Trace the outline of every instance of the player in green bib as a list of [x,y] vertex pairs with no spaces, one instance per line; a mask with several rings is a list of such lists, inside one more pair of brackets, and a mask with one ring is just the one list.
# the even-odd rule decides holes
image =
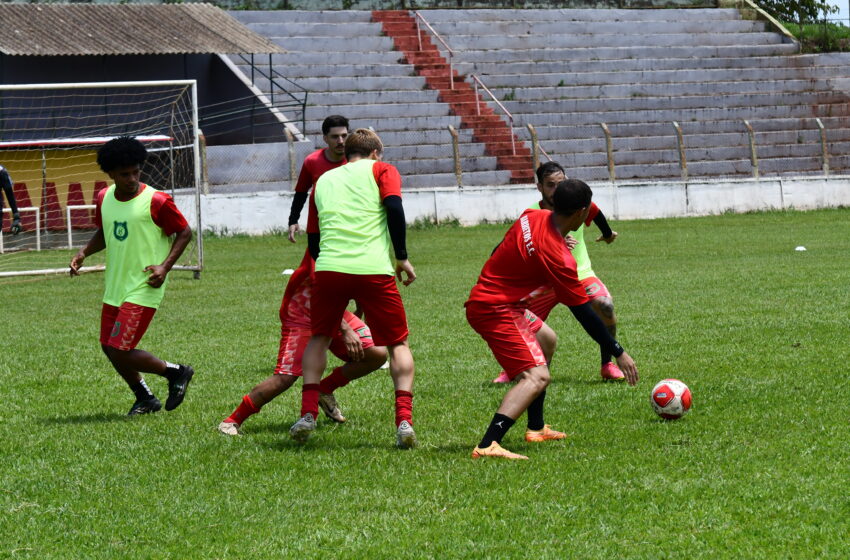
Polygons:
[[102,349],[115,369],[129,386],[136,399],[129,412],[131,416],[159,411],[161,404],[143,379],[142,372],[164,376],[168,381],[168,398],[165,405],[166,410],[172,410],[181,404],[194,371],[190,366],[170,363],[136,347],[147,329],[163,297],[168,274],[185,249],[192,236],[191,229],[169,195],[140,182],[141,167],[148,155],[144,145],[133,137],[119,137],[107,142],[98,150],[97,161],[102,170],[114,181],[113,185],[100,191],[97,196],[95,221],[98,229],[86,246],[79,250],[70,263],[70,275],[77,276],[86,256],[106,249],[105,285],[101,318],[100,340]]
[[[604,215],[595,203],[591,203],[587,220],[568,239],[567,243],[576,262],[578,277],[591,301],[592,308],[602,320],[612,337],[616,338],[617,324],[612,298],[606,287],[593,271],[585,241],[585,228],[594,222],[602,233],[595,241],[604,241],[609,244],[616,240],[618,234],[610,228]],[[542,293],[530,301],[528,307],[532,329],[542,345],[551,344],[554,352],[556,338],[553,332],[544,322],[557,303],[553,296],[553,292],[550,290]],[[552,196],[557,185],[566,178],[564,170],[560,164],[551,161],[541,165],[537,171],[537,187],[541,195],[541,200],[529,208],[552,210]],[[600,349],[601,357],[600,376],[607,381],[623,381],[625,377],[606,349]],[[496,383],[505,383],[510,381],[504,371],[492,381]]]

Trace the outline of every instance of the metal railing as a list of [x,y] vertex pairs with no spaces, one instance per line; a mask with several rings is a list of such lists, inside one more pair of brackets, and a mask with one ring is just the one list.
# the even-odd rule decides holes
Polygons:
[[512,155],[516,156],[516,145],[514,131],[514,117],[486,86],[477,75],[471,73],[470,77],[473,79],[475,87],[476,109],[476,114],[480,116],[480,96],[478,90],[479,85],[506,115],[508,117],[509,123],[511,141],[512,151]]
[[454,52],[447,43],[433,28],[430,24],[419,11],[415,11],[415,19],[417,27],[418,46],[421,53],[422,49],[422,33],[420,23],[424,24],[437,40],[441,43],[448,53],[450,90],[454,90],[454,79],[453,62]]
[[[249,56],[238,54],[238,58],[251,67],[250,78],[252,84],[256,84],[257,76],[264,78],[269,82],[269,98],[272,109],[282,109],[296,107],[300,108],[301,118],[301,132],[306,129],[306,110],[308,90],[274,69],[272,54],[268,54],[268,71],[264,71],[256,65],[253,53]],[[284,86],[282,82],[288,83],[293,91]]]

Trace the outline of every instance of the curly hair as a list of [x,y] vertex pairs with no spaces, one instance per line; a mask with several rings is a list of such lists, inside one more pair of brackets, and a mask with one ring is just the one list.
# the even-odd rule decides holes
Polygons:
[[113,139],[105,143],[97,152],[97,163],[104,172],[108,173],[118,168],[135,165],[142,165],[145,161],[147,157],[147,151],[143,144],[134,137],[126,136],[121,136]]

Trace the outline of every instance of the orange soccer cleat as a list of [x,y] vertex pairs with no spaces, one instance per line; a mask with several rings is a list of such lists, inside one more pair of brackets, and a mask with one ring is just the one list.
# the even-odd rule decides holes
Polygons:
[[516,460],[516,459],[527,460],[528,457],[508,451],[500,446],[498,442],[493,441],[487,448],[480,448],[476,447],[472,452],[471,456],[474,460],[483,457],[491,457]]
[[539,442],[564,439],[568,436],[564,433],[551,429],[549,425],[544,425],[543,429],[539,430],[526,430],[525,439],[528,442]]

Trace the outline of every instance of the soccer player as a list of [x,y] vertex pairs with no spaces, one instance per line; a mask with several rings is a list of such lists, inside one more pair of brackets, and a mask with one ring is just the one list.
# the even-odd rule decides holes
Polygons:
[[[298,377],[302,376],[302,355],[311,335],[311,297],[314,262],[309,252],[305,252],[302,263],[289,279],[280,310],[281,334],[277,364],[273,374],[257,385],[243,397],[241,404],[217,427],[220,432],[227,435],[242,435],[240,427],[248,417],[259,412],[264,405],[291,387]],[[340,327],[333,335],[329,350],[346,363],[321,381],[319,388],[319,404],[326,415],[333,421],[346,422],[345,417],[336,402],[333,392],[353,380],[366,375],[379,368],[387,358],[386,348],[374,345],[369,328],[355,314],[345,311]]]
[[[296,243],[296,235],[300,230],[299,221],[301,212],[309,194],[322,174],[346,163],[344,148],[344,144],[348,134],[349,120],[343,116],[337,115],[331,115],[324,119],[322,126],[323,139],[328,147],[318,149],[307,156],[304,161],[295,188],[295,193],[292,201],[290,215],[288,220],[289,238],[290,242]],[[308,219],[307,232],[315,231],[317,227],[311,200],[311,206],[308,212]]]
[[[604,241],[609,244],[616,240],[618,234],[610,228],[605,216],[595,203],[591,203],[589,215],[573,236],[568,236],[568,245],[577,264],[578,276],[591,300],[592,308],[602,320],[612,337],[616,338],[617,324],[612,298],[606,287],[593,271],[584,238],[584,228],[594,222],[600,230],[601,234],[595,241]],[[553,210],[552,197],[557,184],[566,179],[563,168],[557,162],[546,162],[537,169],[538,187],[542,199],[530,208]],[[532,324],[534,333],[542,325],[544,329],[549,328],[543,323],[557,303],[553,290],[548,290],[535,297],[529,304],[529,309],[540,321]],[[605,349],[601,348],[601,365],[600,374],[603,380],[616,381],[623,381],[625,377],[616,364],[611,361],[612,357]],[[496,383],[507,383],[509,379],[504,371],[492,381]],[[548,333],[544,330],[543,336],[554,336],[554,332]]]
[[[390,358],[390,370],[395,390],[396,446],[406,449],[416,445],[412,416],[414,361],[408,345],[408,332],[405,310],[393,275],[408,286],[417,276],[407,254],[404,210],[401,199],[401,177],[395,167],[381,161],[384,146],[377,134],[367,129],[357,129],[346,138],[345,153],[348,163],[321,176],[314,191],[319,225],[318,234],[308,233],[308,244],[314,253],[318,250],[312,301],[312,336],[304,352],[301,417],[290,429],[291,438],[304,443],[315,429],[320,388],[319,381],[326,364],[326,350],[350,300],[354,299],[363,310],[371,328],[375,345],[386,345]],[[391,263],[390,249],[395,255],[395,264]]]
[[10,230],[13,235],[17,235],[21,230],[20,216],[17,205],[10,176],[6,168],[0,165],[0,224],[2,224],[3,196],[2,195],[4,192],[7,197],[12,214],[12,221]]
[[101,318],[100,339],[102,349],[115,369],[134,393],[135,401],[129,412],[130,416],[157,412],[162,406],[142,377],[141,372],[156,374],[168,379],[168,396],[164,409],[171,411],[182,403],[195,371],[189,366],[167,362],[136,347],[146,331],[163,297],[168,274],[185,249],[192,236],[191,228],[169,195],[140,182],[141,166],[148,156],[144,145],[133,137],[120,137],[108,141],[97,152],[97,164],[115,183],[102,191],[97,196],[95,222],[98,228],[86,246],[80,249],[70,261],[70,274],[75,277],[87,256],[106,249],[105,288]]
[[526,441],[537,442],[563,439],[565,434],[552,429],[544,423],[543,407],[550,378],[546,354],[532,332],[527,313],[528,302],[542,288],[552,287],[557,301],[566,305],[592,338],[614,355],[628,382],[633,385],[638,381],[638,372],[634,362],[610,334],[592,308],[585,290],[577,275],[575,261],[567,247],[565,237],[571,231],[577,230],[587,218],[591,205],[592,191],[583,181],[565,180],[558,184],[552,196],[553,211],[528,209],[511,227],[484,266],[466,304],[467,321],[485,340],[510,379],[518,381],[506,394],[482,440],[472,453],[473,458],[489,456],[510,459],[528,459],[500,447],[501,440],[520,415],[528,411]]

